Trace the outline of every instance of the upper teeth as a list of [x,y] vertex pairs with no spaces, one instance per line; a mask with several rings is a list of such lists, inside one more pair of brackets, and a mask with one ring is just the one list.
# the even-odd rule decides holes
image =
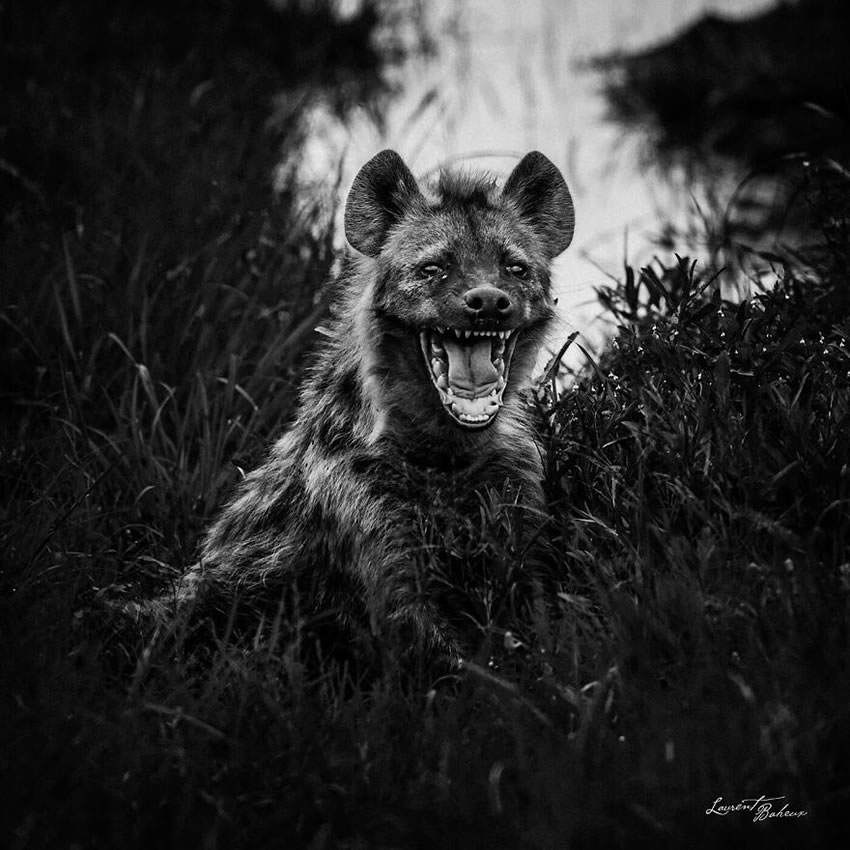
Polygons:
[[436,331],[442,335],[449,335],[453,333],[457,338],[469,338],[472,336],[480,336],[493,337],[497,336],[501,339],[506,339],[510,335],[510,331],[480,330],[473,330],[469,329],[465,330],[437,326]]

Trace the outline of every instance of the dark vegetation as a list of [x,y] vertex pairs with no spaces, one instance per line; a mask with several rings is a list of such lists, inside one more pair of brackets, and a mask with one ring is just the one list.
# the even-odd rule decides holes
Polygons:
[[[732,171],[741,181],[733,195],[722,193],[710,224],[709,247],[726,250],[736,242],[764,241],[766,235],[785,243],[811,240],[820,220],[812,216],[806,200],[812,192],[846,185],[850,161],[850,65],[846,60],[846,46],[850,38],[850,6],[842,0],[804,0],[779,4],[754,17],[735,20],[709,15],[672,39],[644,52],[606,56],[595,63],[606,72],[606,93],[612,118],[645,137],[646,164],[667,171],[678,167],[689,181],[699,180],[707,184],[709,195],[719,173]],[[664,242],[672,251],[682,239],[672,231]]]
[[[2,493],[0,636],[0,831],[12,848],[121,847],[317,848],[635,846],[837,846],[849,791],[850,713],[846,696],[850,618],[850,201],[850,184],[832,182],[807,202],[821,235],[805,271],[775,260],[776,285],[742,302],[724,301],[716,281],[686,259],[654,264],[600,295],[620,327],[603,357],[569,390],[547,380],[536,393],[549,460],[547,483],[555,507],[549,550],[558,585],[550,600],[490,626],[492,646],[457,674],[434,682],[425,670],[400,682],[391,667],[368,683],[304,666],[299,646],[261,628],[253,640],[189,640],[180,622],[151,636],[126,627],[102,600],[155,586],[190,559],[197,533],[239,474],[286,420],[331,261],[330,243],[290,191],[272,196],[268,176],[281,151],[299,145],[298,121],[266,125],[270,95],[302,90],[307,67],[312,97],[357,73],[370,102],[382,97],[379,53],[369,53],[380,7],[342,24],[321,4],[291,4],[286,21],[291,52],[281,67],[264,7],[236,19],[235,3],[219,2],[201,18],[187,5],[88,4],[93,18],[83,26],[71,4],[6,5],[0,20],[6,90],[0,137],[2,173]],[[510,577],[517,552],[496,548],[488,529],[509,519],[496,504],[483,503],[479,516],[458,519],[457,548],[469,561]],[[706,807],[762,794],[782,797],[806,818],[753,824],[745,813],[706,817]],[[350,47],[324,54],[314,40],[337,37]]]
[[847,124],[850,119],[850,72],[844,59],[850,27],[850,8],[840,0],[805,0],[780,4],[752,18],[734,20],[707,15],[671,41],[641,53],[621,55],[602,60],[602,64],[615,71],[606,91],[614,117],[625,125],[652,133],[653,156],[677,153],[690,159],[696,154],[715,154],[740,160],[752,168],[792,153],[819,151],[837,155],[848,152]]

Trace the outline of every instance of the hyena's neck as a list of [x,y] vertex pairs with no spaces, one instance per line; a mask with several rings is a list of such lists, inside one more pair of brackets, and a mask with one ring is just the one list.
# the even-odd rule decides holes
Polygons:
[[379,389],[371,376],[372,351],[363,322],[362,312],[369,309],[362,299],[363,287],[357,287],[358,277],[345,281],[346,274],[338,284],[346,285],[328,329],[330,338],[318,355],[312,367],[310,377],[302,387],[300,410],[295,431],[304,442],[326,450],[365,450],[377,443],[386,430],[386,415],[381,406]]

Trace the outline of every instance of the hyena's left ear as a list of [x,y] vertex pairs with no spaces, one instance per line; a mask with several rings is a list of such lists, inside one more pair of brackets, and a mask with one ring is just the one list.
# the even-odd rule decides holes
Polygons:
[[397,153],[391,150],[384,150],[376,155],[363,166],[356,176],[347,199],[344,220],[345,234],[350,244],[357,250],[370,257],[377,257],[382,248],[389,230],[416,200],[424,200],[412,173]]
[[572,241],[575,224],[573,202],[565,180],[556,166],[540,152],[534,151],[525,155],[508,177],[502,193],[518,210],[520,214],[532,227],[541,239],[550,259],[565,250]]

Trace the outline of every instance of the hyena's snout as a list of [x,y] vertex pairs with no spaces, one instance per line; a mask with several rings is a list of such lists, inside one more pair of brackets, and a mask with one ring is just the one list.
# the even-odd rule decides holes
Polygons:
[[462,295],[463,307],[465,315],[477,324],[482,323],[494,324],[510,320],[514,312],[514,305],[509,295],[504,291],[493,286],[484,285],[471,288]]
[[503,290],[491,285],[476,285],[454,296],[454,314],[460,327],[449,325],[424,330],[420,335],[421,346],[430,376],[445,409],[457,423],[467,428],[481,428],[493,421],[502,405],[508,378],[508,371],[519,330],[509,329],[516,312],[516,300]]

